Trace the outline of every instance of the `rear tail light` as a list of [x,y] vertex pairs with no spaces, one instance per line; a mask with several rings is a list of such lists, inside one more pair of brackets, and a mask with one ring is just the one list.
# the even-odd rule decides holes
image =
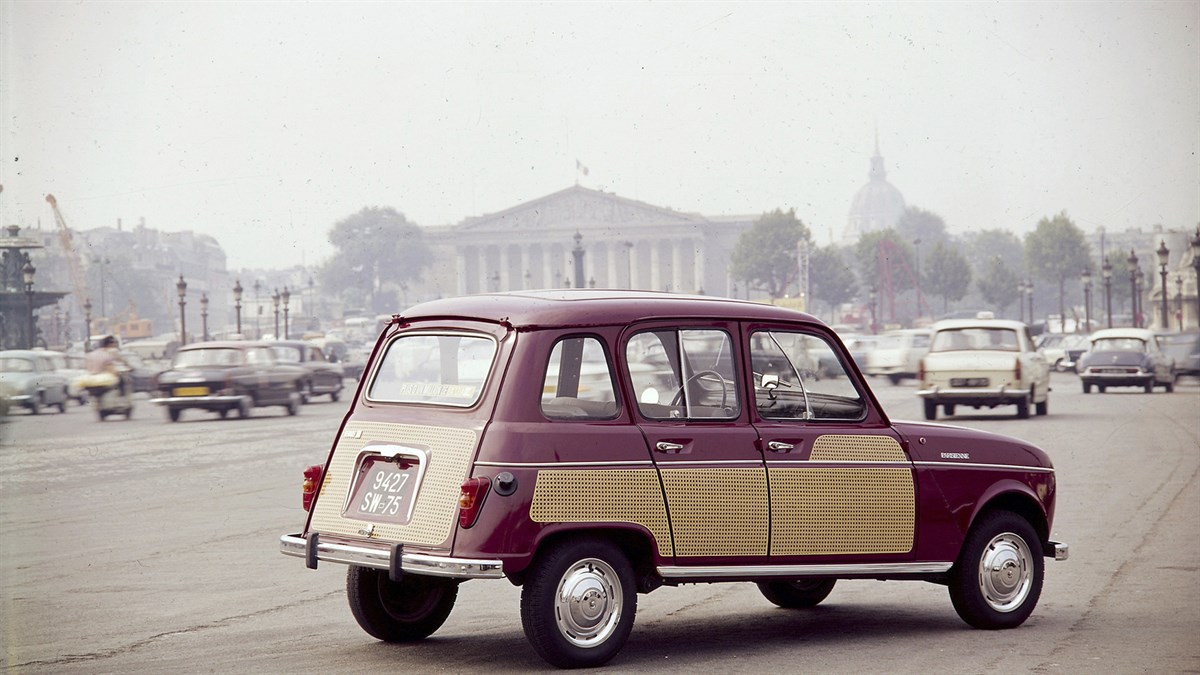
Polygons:
[[924,359],[920,359],[918,366],[918,372],[917,376],[918,382],[924,385],[925,379],[925,364]]
[[1020,386],[1022,371],[1021,366],[1021,362],[1018,358],[1015,363],[1014,376],[1014,386]]
[[323,475],[323,465],[314,465],[304,469],[304,480],[302,486],[302,504],[305,511],[310,511],[313,502],[319,491]]
[[487,493],[490,487],[490,480],[485,477],[477,477],[462,483],[459,504],[460,508],[459,517],[459,524],[463,529],[472,527],[476,521]]

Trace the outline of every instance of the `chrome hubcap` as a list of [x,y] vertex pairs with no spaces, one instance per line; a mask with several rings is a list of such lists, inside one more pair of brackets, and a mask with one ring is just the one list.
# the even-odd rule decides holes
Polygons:
[[556,623],[563,636],[576,646],[589,647],[599,645],[608,639],[615,630],[621,615],[623,594],[620,581],[614,569],[604,561],[597,559],[585,559],[574,564],[565,572],[559,583],[555,609]]
[[1003,533],[993,538],[984,551],[980,561],[979,572],[979,583],[984,599],[992,609],[1001,612],[1013,611],[1020,606],[1028,595],[1031,587],[1033,570],[1032,557],[1026,542],[1020,537],[1012,533]]

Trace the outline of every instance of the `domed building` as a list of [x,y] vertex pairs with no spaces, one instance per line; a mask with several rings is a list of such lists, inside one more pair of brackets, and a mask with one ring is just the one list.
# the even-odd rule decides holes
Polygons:
[[900,191],[886,180],[883,158],[879,151],[878,138],[876,135],[875,152],[871,160],[871,166],[868,183],[858,190],[853,199],[842,243],[853,243],[866,233],[893,227],[900,219],[906,208],[905,201]]

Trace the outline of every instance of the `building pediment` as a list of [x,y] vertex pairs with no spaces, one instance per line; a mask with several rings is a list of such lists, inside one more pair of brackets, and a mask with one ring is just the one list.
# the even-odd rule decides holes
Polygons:
[[467,219],[452,230],[461,233],[511,233],[515,231],[544,231],[558,229],[582,229],[619,227],[623,229],[709,222],[703,216],[683,213],[579,186],[573,186],[559,192],[515,206],[500,212]]

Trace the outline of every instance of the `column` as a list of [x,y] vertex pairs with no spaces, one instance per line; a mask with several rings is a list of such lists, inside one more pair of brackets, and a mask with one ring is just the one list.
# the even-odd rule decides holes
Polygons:
[[488,268],[487,245],[480,244],[478,247],[478,284],[477,293],[483,293],[490,292],[490,277],[491,273]]
[[[519,272],[521,278],[521,282],[519,287],[523,290],[528,290],[533,287],[532,271],[531,266],[531,244],[526,244],[520,247],[520,252],[521,268]],[[524,278],[527,272],[531,275],[529,279]]]
[[461,296],[469,293],[467,284],[468,282],[466,258],[465,252],[462,248],[456,247],[455,253],[457,274],[456,281],[456,294]]
[[683,241],[674,238],[671,242],[671,256],[672,260],[671,279],[671,290],[676,293],[689,292],[691,289],[684,288],[684,282],[682,258]]
[[706,294],[712,293],[713,289],[705,288],[706,271],[705,264],[705,253],[704,249],[705,243],[704,239],[692,239],[692,245],[694,280],[696,292],[703,289]]
[[660,260],[661,254],[660,250],[661,244],[659,241],[650,241],[650,284],[651,290],[658,291],[663,290],[662,286],[663,282],[662,277]]

